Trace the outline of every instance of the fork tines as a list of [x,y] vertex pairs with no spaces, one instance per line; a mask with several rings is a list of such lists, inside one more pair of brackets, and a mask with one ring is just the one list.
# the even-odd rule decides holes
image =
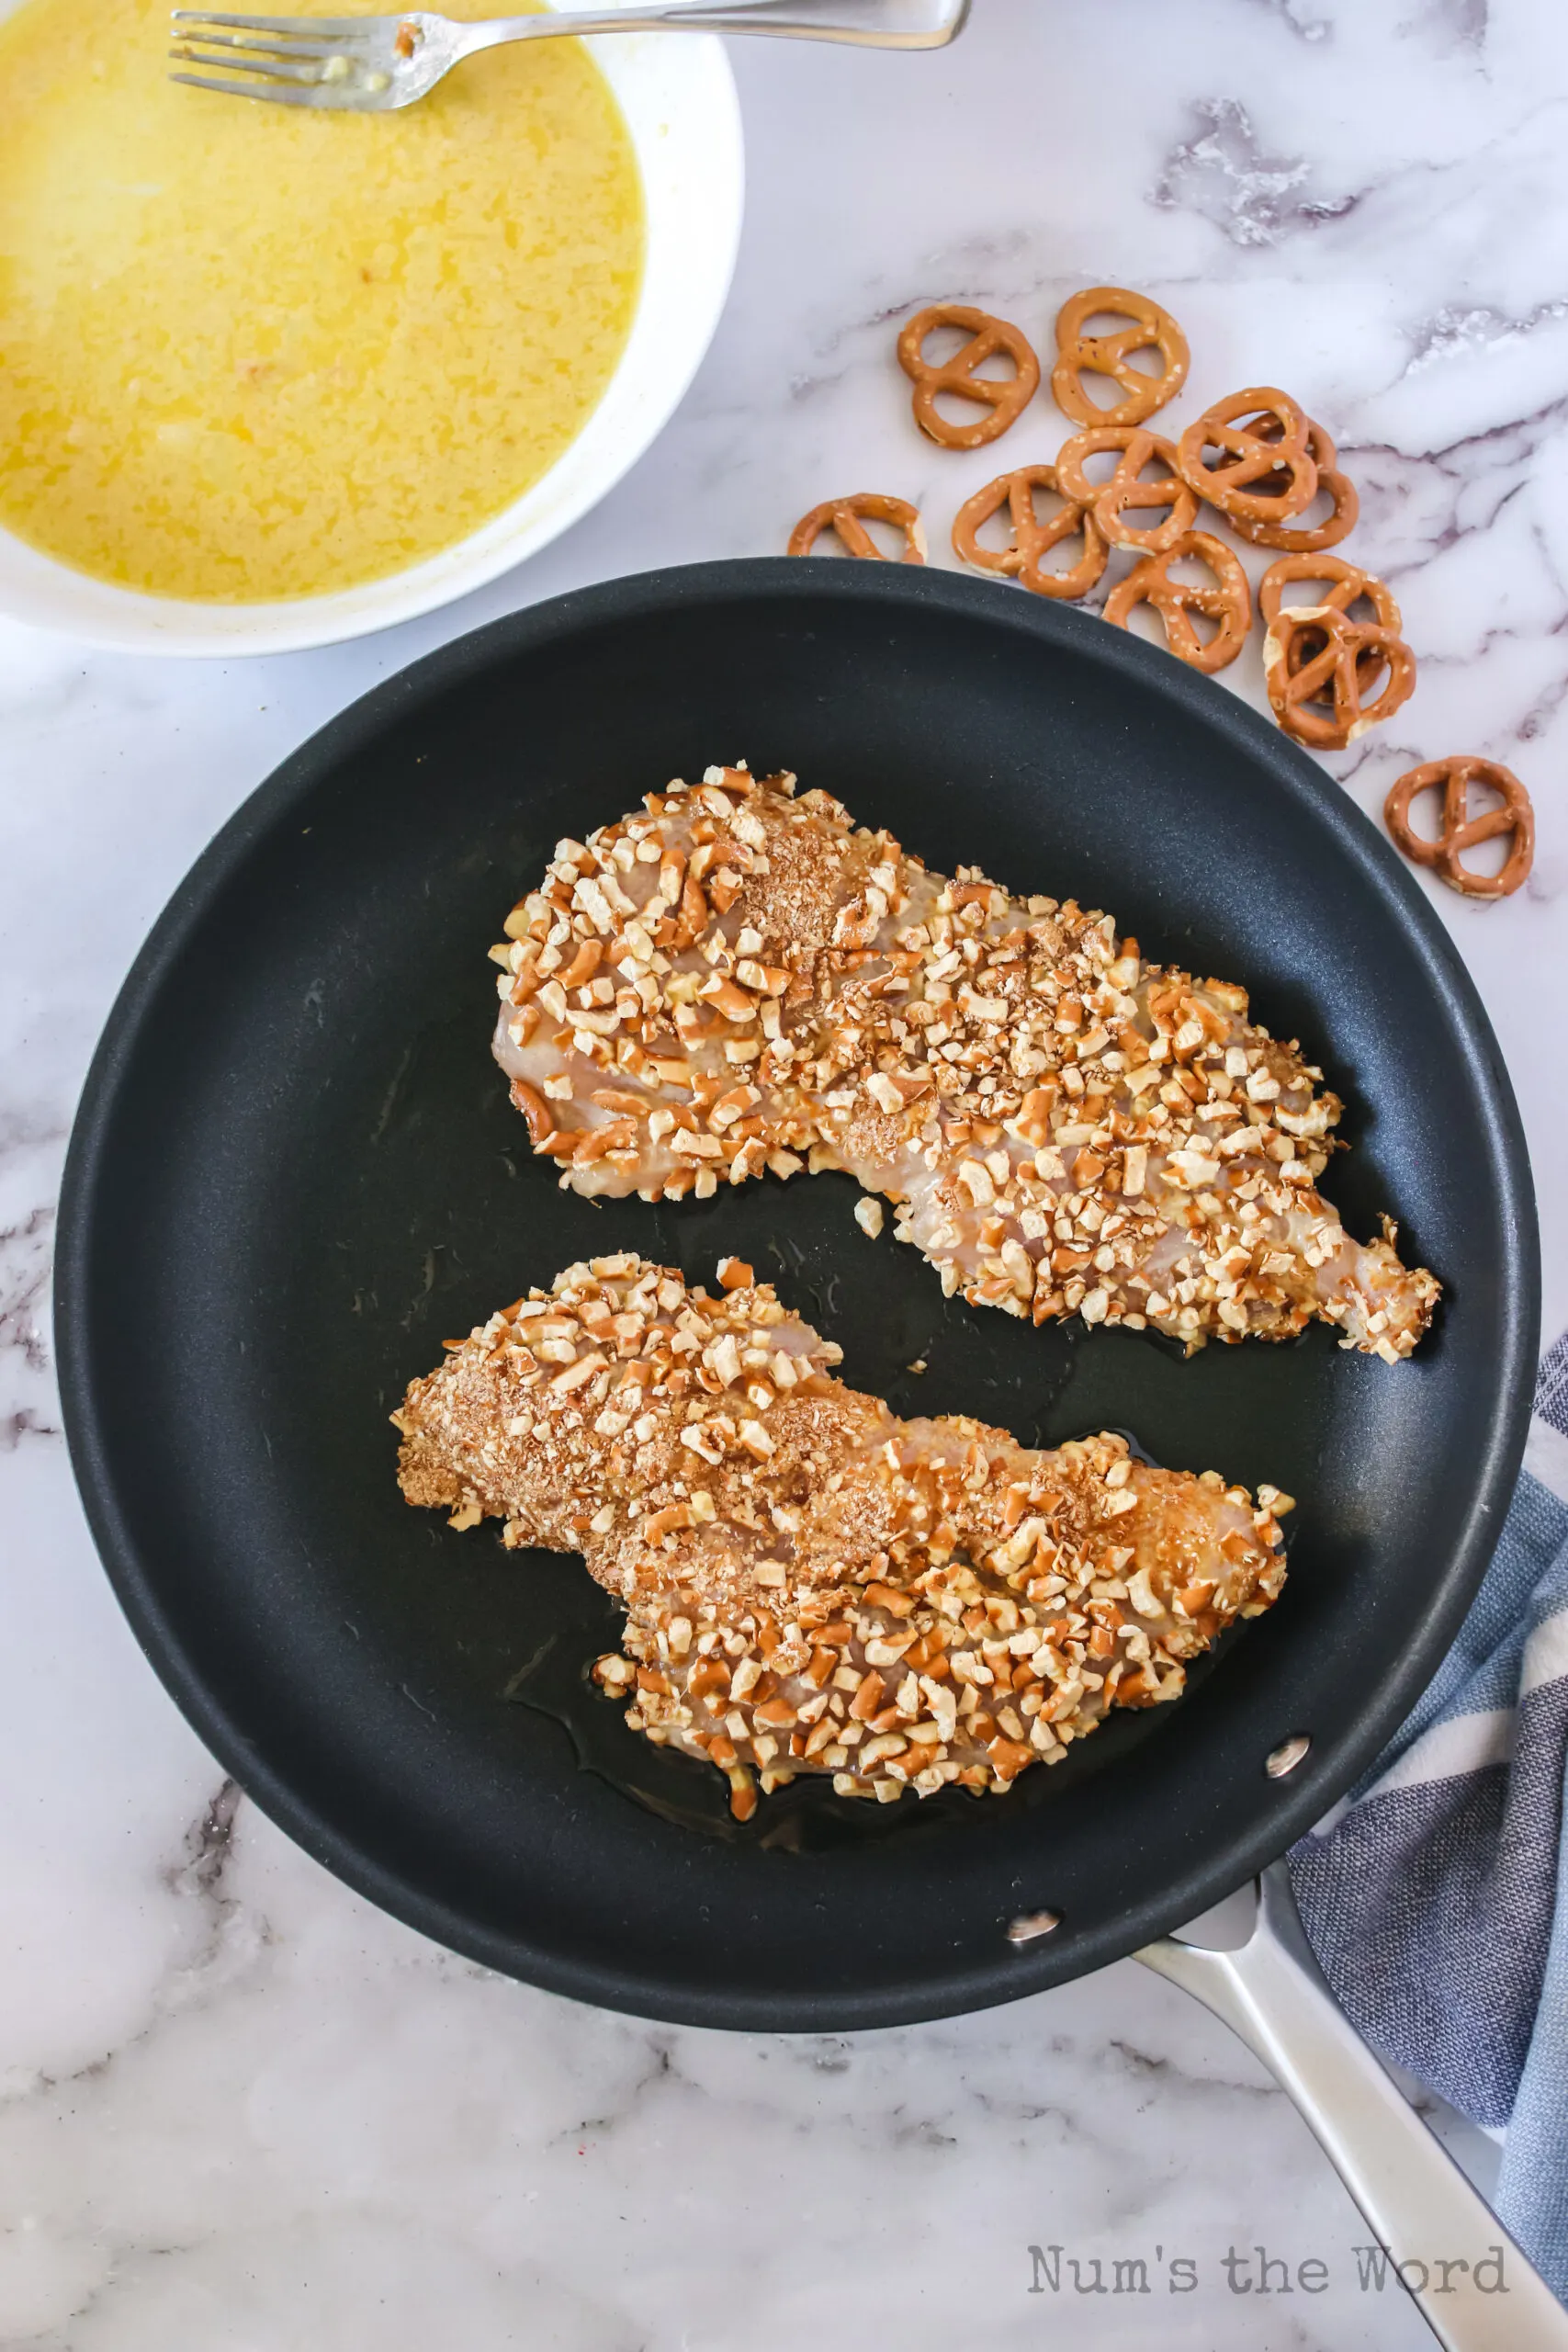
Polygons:
[[175,9],[171,15],[171,79],[225,95],[266,98],[272,102],[318,107],[336,107],[344,104],[344,78],[349,72],[352,41],[366,35],[366,18],[274,18]]
[[175,40],[207,39],[206,28],[217,28],[224,35],[244,32],[280,36],[289,46],[300,40],[334,42],[366,33],[368,22],[365,17],[333,19],[321,17],[265,18],[258,17],[175,9],[170,15]]

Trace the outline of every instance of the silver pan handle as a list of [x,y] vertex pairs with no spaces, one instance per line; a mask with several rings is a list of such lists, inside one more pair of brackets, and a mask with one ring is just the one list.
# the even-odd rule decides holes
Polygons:
[[1187,1990],[1232,2027],[1272,2072],[1314,2132],[1438,2340],[1454,2352],[1568,2352],[1568,2314],[1399,2091],[1334,1999],[1306,1941],[1282,1861],[1263,1873],[1252,1937],[1236,1950],[1214,1950],[1167,1937],[1137,1952],[1137,1959]]

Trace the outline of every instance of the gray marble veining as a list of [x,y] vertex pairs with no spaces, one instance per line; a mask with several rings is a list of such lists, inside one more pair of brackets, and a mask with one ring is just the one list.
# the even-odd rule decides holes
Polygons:
[[[1529,890],[1495,908],[1431,891],[1486,1001],[1519,1091],[1545,1209],[1548,1326],[1568,1324],[1564,1091],[1552,1016],[1568,983],[1563,818],[1568,681],[1568,58],[1557,0],[976,0],[971,31],[939,58],[878,58],[736,44],[750,147],[750,213],[735,294],[707,364],[668,432],[604,505],[525,570],[434,619],[337,650],[249,664],[137,663],[0,628],[0,2345],[54,2352],[417,2352],[560,2346],[574,2352],[782,2352],[818,2334],[937,2352],[960,2340],[1247,2352],[1411,2352],[1427,2339],[1411,2310],[1358,2279],[1364,2230],[1287,2103],[1216,2022],[1132,1965],[987,2016],[839,2041],[687,2033],[600,2015],[484,1975],[368,1910],[299,1854],[237,1795],[164,1699],[111,1602],[73,1496],[51,1386],[46,1295],[52,1202],[76,1090],[116,988],[156,910],[205,840],[285,752],[378,677],[489,616],[590,580],[663,563],[781,548],[795,516],[833,491],[882,488],[921,503],[940,561],[956,505],[996,469],[1053,454],[1065,430],[1043,398],[998,450],[951,456],[915,434],[892,350],[895,322],[925,300],[959,297],[1002,310],[1043,345],[1064,295],[1097,278],[1148,288],[1182,319],[1195,358],[1178,421],[1235,385],[1281,382],[1333,431],[1364,501],[1354,552],[1394,583],[1423,668],[1416,699],[1329,766],[1369,812],[1404,766],[1460,748],[1502,756],[1535,794],[1541,849]],[[1225,680],[1262,707],[1256,644]]]

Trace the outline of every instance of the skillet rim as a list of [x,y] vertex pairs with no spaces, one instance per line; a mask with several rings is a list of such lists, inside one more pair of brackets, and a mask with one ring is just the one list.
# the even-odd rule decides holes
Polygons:
[[[511,613],[447,642],[368,690],[290,752],[240,804],[178,883],[128,972],[91,1060],[71,1136],[61,1193],[52,1302],[63,1419],[73,1469],[96,1548],[122,1611],[164,1686],[220,1766],[280,1828],[338,1878],[415,1930],[486,1966],[558,1994],[664,2022],[769,2031],[844,2031],[923,2021],[1010,2001],[1107,1964],[1209,1907],[1290,1847],[1361,1773],[1431,1679],[1483,1577],[1524,1455],[1539,1345],[1540,1252],[1525,1134],[1505,1062],[1474,983],[1436,912],[1392,846],[1328,774],[1239,697],[1145,640],[1073,608],[930,568],[751,557],[671,568],[599,582]],[[324,786],[345,756],[396,727],[400,714],[511,657],[533,654],[581,629],[673,614],[684,604],[764,602],[781,594],[929,606],[1056,641],[1192,708],[1199,719],[1228,735],[1274,787],[1307,800],[1337,848],[1378,889],[1418,958],[1437,1005],[1463,1048],[1486,1151],[1495,1169],[1505,1254],[1497,1269],[1501,1350],[1479,1398],[1472,1495],[1413,1635],[1343,1737],[1315,1745],[1298,1781],[1274,1784],[1254,1828],[1124,1908],[1111,1922],[1016,1951],[999,1941],[997,1959],[932,1980],[922,1974],[864,1993],[794,1993],[784,1998],[676,1987],[622,1965],[564,1960],[521,1931],[489,1928],[422,1888],[411,1871],[372,1858],[283,1771],[273,1768],[213,1695],[158,1596],[156,1567],[141,1555],[119,1508],[92,1358],[90,1276],[98,1204],[120,1103],[134,1088],[139,1055],[157,1035],[157,999],[214,899],[295,804]]]

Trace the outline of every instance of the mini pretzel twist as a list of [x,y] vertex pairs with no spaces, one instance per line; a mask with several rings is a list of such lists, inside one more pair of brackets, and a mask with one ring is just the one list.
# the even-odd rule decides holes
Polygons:
[[[959,510],[953,527],[953,546],[962,560],[982,569],[1019,578],[1025,588],[1037,594],[1067,599],[1082,597],[1099,580],[1109,558],[1106,544],[1087,504],[1068,494],[1059,478],[1059,467],[1038,463],[998,477],[972,496]],[[980,545],[976,533],[1006,503],[1010,512],[1013,544],[1000,550]],[[1063,540],[1081,531],[1084,554],[1070,570],[1055,573],[1041,569],[1043,557]],[[1038,488],[1060,494],[1066,502],[1051,519],[1043,522],[1035,513],[1034,493]]]
[[[1290,396],[1269,386],[1247,389],[1216,403],[1184,431],[1179,446],[1179,469],[1190,486],[1230,520],[1276,526],[1292,519],[1311,503],[1317,488],[1317,469],[1308,449],[1309,420]],[[1209,447],[1221,451],[1221,461],[1211,469],[1203,460]]]
[[902,529],[906,543],[899,562],[924,564],[927,554],[926,534],[919,511],[905,500],[881,493],[863,492],[823,502],[797,522],[787,544],[789,556],[807,556],[822,531],[832,530],[851,558],[887,560],[864,526],[863,516],[882,521]]
[[[1409,698],[1416,681],[1414,652],[1394,629],[1377,624],[1354,621],[1334,605],[1280,609],[1266,635],[1263,653],[1267,690],[1280,728],[1299,742],[1317,750],[1343,749],[1372,726],[1386,719]],[[1372,701],[1364,703],[1362,695],[1385,668],[1388,682]],[[1332,713],[1312,706],[1331,703]]]
[[[1321,425],[1308,419],[1305,448],[1317,470],[1317,490],[1326,492],[1333,502],[1330,514],[1319,525],[1303,527],[1279,523],[1257,523],[1234,514],[1229,518],[1234,531],[1250,544],[1297,555],[1322,551],[1341,542],[1354,527],[1359,514],[1359,495],[1353,482],[1337,468],[1337,453],[1333,440]],[[1254,428],[1258,437],[1273,445],[1281,432],[1278,418],[1268,418]]]
[[[1245,572],[1236,556],[1218,539],[1201,531],[1189,531],[1160,554],[1144,560],[1114,588],[1105,605],[1104,619],[1123,628],[1135,605],[1146,602],[1160,615],[1170,651],[1189,665],[1211,674],[1234,661],[1245,642],[1251,620],[1250,595]],[[1201,558],[1214,574],[1217,585],[1212,586],[1170,579],[1168,567],[1183,556]],[[1218,633],[1206,643],[1200,639],[1190,616],[1194,612],[1219,622]]]
[[[1190,355],[1185,335],[1170,314],[1146,296],[1122,288],[1104,286],[1087,288],[1070,297],[1058,314],[1055,328],[1059,351],[1051,378],[1053,396],[1063,413],[1081,426],[1131,426],[1142,422],[1171,400],[1185,381]],[[1123,393],[1121,401],[1102,409],[1089,397],[1081,379],[1086,370],[1112,379]],[[1083,335],[1083,322],[1097,313],[1125,315],[1135,323],[1108,334]],[[1160,376],[1151,376],[1132,365],[1133,353],[1156,349],[1164,365]]]
[[[1386,584],[1350,561],[1333,555],[1301,555],[1282,556],[1267,571],[1258,587],[1258,600],[1266,632],[1271,629],[1282,608],[1282,591],[1290,582],[1306,581],[1320,586],[1324,592],[1314,602],[1314,609],[1331,607],[1359,619],[1352,607],[1364,601],[1372,607],[1372,616],[1381,627],[1401,635],[1403,624],[1399,605]],[[1358,660],[1358,672],[1362,688],[1372,689],[1384,664],[1381,651],[1374,648],[1362,651]],[[1265,672],[1270,663],[1269,641],[1266,633],[1264,653]]]
[[[942,447],[965,449],[982,446],[1000,436],[1015,420],[1039,386],[1039,360],[1021,332],[1010,323],[972,307],[942,302],[929,307],[905,324],[896,348],[900,366],[915,384],[911,408],[918,426]],[[923,345],[930,333],[945,326],[966,329],[970,339],[947,361],[935,365],[923,358]],[[937,396],[944,391],[984,405],[991,411],[970,424],[952,422],[936,408]],[[1015,375],[1004,380],[979,376],[974,371],[1000,350],[1013,359]]]
[[[1434,869],[1445,882],[1462,894],[1490,899],[1509,896],[1524,883],[1533,865],[1535,827],[1533,808],[1528,789],[1507,767],[1479,757],[1458,755],[1424,763],[1399,778],[1388,793],[1384,813],[1389,831],[1403,853],[1416,863]],[[1495,876],[1480,876],[1461,864],[1462,851],[1510,832],[1514,842],[1503,868]],[[1408,820],[1411,800],[1428,788],[1441,789],[1443,798],[1441,831],[1434,841],[1415,833]],[[1502,804],[1473,819],[1469,816],[1469,789],[1473,781],[1502,795]]]
[[1271,629],[1280,612],[1282,593],[1286,585],[1304,582],[1324,585],[1325,593],[1316,600],[1315,609],[1332,608],[1348,615],[1352,606],[1363,598],[1372,605],[1377,624],[1397,635],[1402,630],[1402,616],[1397,602],[1384,582],[1348,560],[1332,555],[1320,556],[1303,551],[1283,556],[1269,567],[1258,587],[1258,604],[1266,629]]
[[[1108,545],[1154,554],[1164,552],[1197,523],[1199,498],[1178,474],[1176,447],[1168,440],[1137,426],[1091,426],[1067,441],[1057,455],[1056,467],[1063,493],[1091,510],[1096,526]],[[1089,457],[1113,450],[1120,453],[1114,470],[1100,483],[1090,482],[1084,469]],[[1169,508],[1165,523],[1142,529],[1123,520],[1128,509]],[[1167,471],[1149,482],[1140,479],[1146,466],[1157,461]]]

